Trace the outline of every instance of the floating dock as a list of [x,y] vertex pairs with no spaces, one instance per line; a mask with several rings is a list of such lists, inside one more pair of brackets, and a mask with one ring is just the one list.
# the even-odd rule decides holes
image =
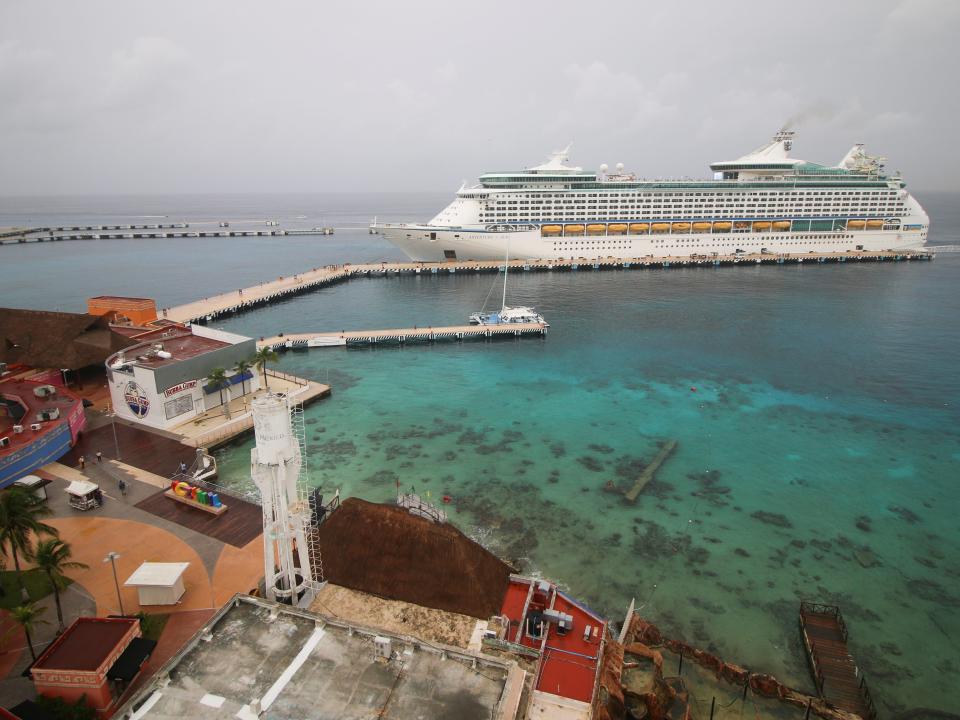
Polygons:
[[273,349],[304,349],[308,348],[386,344],[427,343],[442,341],[459,341],[475,339],[487,339],[546,335],[548,325],[540,323],[485,325],[469,325],[438,327],[422,327],[360,331],[345,331],[337,333],[307,333],[289,334],[263,339],[257,342],[258,347],[269,347]]
[[[332,265],[314,269],[292,276],[284,276],[272,281],[164,310],[164,317],[180,322],[207,323],[220,317],[234,315],[266,305],[276,300],[301,294],[323,286],[355,278],[406,275],[500,272],[504,269],[504,261],[467,261],[445,262],[403,262]],[[856,251],[847,253],[831,253],[786,255],[782,254],[744,254],[709,256],[619,258],[532,260],[511,260],[508,265],[512,271],[545,272],[681,268],[710,268],[763,265],[792,265],[861,262],[892,262],[932,260],[935,254],[927,251],[898,251],[872,252]]]
[[820,698],[838,708],[858,715],[865,720],[873,720],[876,716],[876,709],[862,673],[849,651],[847,644],[848,633],[839,607],[808,602],[801,602],[799,619],[801,632],[811,668]]

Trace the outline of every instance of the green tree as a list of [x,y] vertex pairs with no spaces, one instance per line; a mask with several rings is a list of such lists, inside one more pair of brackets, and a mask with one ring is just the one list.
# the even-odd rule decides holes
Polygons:
[[253,358],[254,364],[263,374],[264,384],[264,388],[269,391],[266,372],[268,362],[276,362],[280,359],[275,351],[270,347],[264,346],[258,350]]
[[[213,368],[208,375],[208,385],[213,388],[219,390],[221,406],[223,403],[223,389],[229,387],[230,383],[224,368]],[[228,401],[224,408],[224,416],[230,418],[229,401],[229,391],[228,393]]]
[[252,367],[251,361],[245,360],[239,360],[232,369],[241,376],[242,394],[245,395],[246,393],[245,385],[246,381],[245,375],[249,372]]
[[14,620],[23,630],[34,663],[37,658],[34,648],[32,639],[32,635],[39,625],[50,624],[41,618],[46,609],[33,602],[29,602],[11,609],[11,616]]
[[0,549],[12,558],[22,596],[27,595],[21,574],[20,559],[31,560],[34,556],[33,538],[41,534],[57,536],[58,532],[56,528],[42,522],[41,518],[52,515],[52,511],[43,500],[24,488],[14,487],[0,493]]
[[69,544],[57,538],[51,538],[38,542],[35,554],[35,562],[38,568],[46,574],[53,588],[58,622],[58,629],[62,632],[65,628],[60,597],[60,591],[67,587],[67,578],[64,571],[72,569],[88,569],[87,565],[79,562],[71,561],[72,551]]
[[97,720],[96,711],[88,705],[85,694],[75,703],[68,703],[62,698],[56,697],[38,696],[36,703],[54,720]]

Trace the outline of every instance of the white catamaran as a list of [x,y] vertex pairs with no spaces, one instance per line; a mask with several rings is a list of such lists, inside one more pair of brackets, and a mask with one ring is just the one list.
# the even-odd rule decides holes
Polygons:
[[769,143],[736,160],[712,163],[713,180],[641,180],[618,164],[612,174],[604,164],[596,173],[568,165],[568,149],[554,154],[546,163],[526,170],[483,174],[475,187],[461,187],[452,203],[425,225],[377,223],[370,226],[417,261],[494,260],[503,257],[508,246],[517,259],[635,258],[749,253],[799,253],[920,249],[926,242],[929,218],[898,175],[886,175],[882,158],[867,155],[862,145],[855,145],[836,166],[826,166],[789,157],[795,133],[781,130]]
[[487,313],[483,310],[469,315],[470,324],[487,325],[516,324],[537,324],[549,327],[542,315],[536,312],[534,308],[528,306],[508,307],[506,301],[507,284],[509,265],[509,257],[507,255],[504,266],[504,277],[501,310]]

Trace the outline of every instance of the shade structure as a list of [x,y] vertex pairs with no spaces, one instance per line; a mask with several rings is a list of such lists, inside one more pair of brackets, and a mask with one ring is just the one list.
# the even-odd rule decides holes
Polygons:
[[142,666],[150,656],[156,646],[156,641],[138,636],[132,640],[107,673],[108,679],[113,680],[132,681],[140,671]]

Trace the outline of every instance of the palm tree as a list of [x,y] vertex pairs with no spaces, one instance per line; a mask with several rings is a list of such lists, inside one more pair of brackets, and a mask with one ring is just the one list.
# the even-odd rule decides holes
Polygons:
[[280,358],[273,349],[265,345],[257,351],[253,358],[254,365],[263,373],[264,385],[265,389],[269,391],[266,372],[268,362],[277,362]]
[[39,625],[50,624],[45,620],[41,619],[41,615],[46,612],[46,608],[40,606],[33,602],[28,602],[23,605],[15,607],[11,610],[11,616],[17,624],[22,627],[33,661],[36,662],[37,658],[32,641],[32,632],[36,630]]
[[67,578],[64,571],[71,569],[85,569],[89,567],[83,563],[71,561],[72,551],[69,544],[57,538],[52,538],[38,542],[35,554],[35,562],[38,568],[46,574],[52,585],[55,599],[59,631],[63,632],[64,626],[63,615],[59,591],[67,587]]
[[[223,389],[229,387],[230,383],[224,368],[213,368],[208,375],[208,384],[215,389],[219,390],[221,405],[223,405]],[[229,402],[229,390],[228,392],[228,401],[224,408],[224,415],[229,419],[230,415]]]
[[245,387],[246,377],[245,377],[252,367],[251,361],[246,360],[239,360],[232,369],[241,376],[242,394],[245,395],[246,393]]
[[37,496],[23,488],[15,487],[0,493],[0,549],[12,557],[22,598],[28,598],[21,574],[20,557],[29,560],[34,557],[33,537],[42,533],[53,536],[58,536],[58,530],[54,527],[42,522],[41,518],[52,515],[53,511]]

